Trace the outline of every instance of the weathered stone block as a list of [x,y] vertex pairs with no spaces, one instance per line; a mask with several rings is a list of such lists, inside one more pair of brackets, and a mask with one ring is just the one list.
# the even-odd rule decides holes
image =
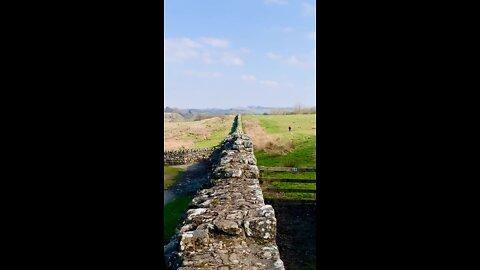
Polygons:
[[270,205],[265,205],[258,209],[258,216],[265,217],[275,217],[275,215],[273,207]]
[[196,230],[194,231],[189,231],[182,234],[180,244],[180,250],[182,251],[195,250],[196,247],[206,246],[208,245],[209,237],[208,232],[205,230]]
[[266,217],[260,217],[251,219],[245,221],[244,225],[245,229],[245,232],[247,236],[264,240],[275,240],[276,234],[276,219],[273,217],[268,218]]
[[238,225],[236,222],[229,220],[218,220],[214,222],[216,229],[224,233],[231,235],[237,235],[241,234],[243,230]]

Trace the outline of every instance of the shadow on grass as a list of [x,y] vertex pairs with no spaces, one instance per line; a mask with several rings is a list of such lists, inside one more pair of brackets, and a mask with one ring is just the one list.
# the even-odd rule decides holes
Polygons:
[[185,212],[189,205],[193,197],[194,196],[188,195],[176,196],[171,202],[164,205],[164,244],[167,244],[169,240],[174,234],[176,228],[184,218]]
[[283,261],[286,269],[297,270],[316,269],[316,205],[312,203],[286,200],[266,200],[266,203],[272,205],[275,211],[275,215],[277,219],[277,236],[276,241]]

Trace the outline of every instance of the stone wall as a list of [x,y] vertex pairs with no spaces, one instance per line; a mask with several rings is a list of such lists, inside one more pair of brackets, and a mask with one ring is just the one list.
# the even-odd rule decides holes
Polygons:
[[197,162],[204,160],[208,160],[210,156],[211,156],[215,149],[213,148],[199,148],[197,149],[185,149],[169,151],[164,152],[164,166],[173,165],[178,165],[189,164]]
[[276,243],[276,220],[274,211],[271,205],[265,205],[258,178],[259,173],[253,151],[253,145],[250,137],[241,132],[241,122],[238,115],[235,120],[234,132],[225,138],[222,144],[217,157],[212,157],[212,170],[210,175],[211,187],[200,191],[193,199],[184,221],[171,243],[164,248],[168,254],[168,249],[173,250],[168,259],[170,269],[186,270],[203,269],[228,270],[242,269],[246,270],[273,269],[285,270]]

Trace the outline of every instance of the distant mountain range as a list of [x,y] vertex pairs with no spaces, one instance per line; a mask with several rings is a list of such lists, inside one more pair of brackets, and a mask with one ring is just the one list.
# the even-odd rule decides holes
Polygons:
[[163,112],[174,112],[182,114],[199,114],[203,113],[208,114],[223,114],[221,115],[230,114],[235,114],[239,113],[248,114],[260,114],[267,113],[271,114],[272,110],[292,112],[295,108],[290,108],[268,107],[258,106],[238,107],[227,109],[212,108],[202,109],[196,109],[192,108],[184,109],[173,108],[166,106]]

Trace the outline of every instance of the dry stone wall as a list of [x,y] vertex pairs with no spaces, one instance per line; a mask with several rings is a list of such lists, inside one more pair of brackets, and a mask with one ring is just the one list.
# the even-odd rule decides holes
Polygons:
[[199,148],[197,149],[185,149],[169,151],[164,152],[164,166],[173,165],[178,165],[189,164],[197,162],[204,160],[208,160],[210,156],[211,156],[215,149],[213,148]]
[[211,188],[201,190],[193,199],[184,221],[170,245],[175,250],[169,260],[169,269],[188,270],[204,269],[227,270],[241,269],[246,270],[273,269],[284,270],[283,262],[280,258],[279,250],[276,244],[276,220],[274,210],[271,205],[265,205],[262,192],[259,183],[259,171],[256,164],[251,138],[241,131],[240,116],[235,118],[234,132],[225,138],[222,144],[217,157],[212,157],[212,170],[210,176]]

